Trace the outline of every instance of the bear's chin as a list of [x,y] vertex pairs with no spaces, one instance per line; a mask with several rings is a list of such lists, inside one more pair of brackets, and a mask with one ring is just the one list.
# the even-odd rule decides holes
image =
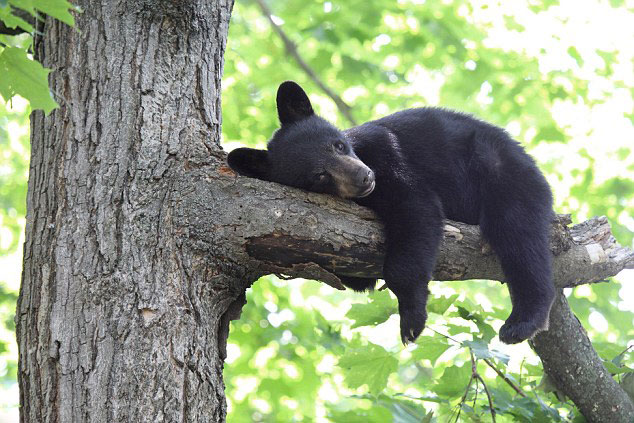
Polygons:
[[360,194],[355,196],[356,199],[363,198],[368,196],[374,191],[376,184],[377,183],[373,181],[370,187],[364,192]]

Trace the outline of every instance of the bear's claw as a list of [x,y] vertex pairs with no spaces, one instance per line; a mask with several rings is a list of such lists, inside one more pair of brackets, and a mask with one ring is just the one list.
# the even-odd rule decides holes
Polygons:
[[411,342],[414,342],[424,329],[427,316],[426,312],[424,310],[420,311],[415,308],[407,308],[409,309],[400,308],[399,312],[401,321],[400,325],[401,327],[401,338],[404,345],[406,345]]

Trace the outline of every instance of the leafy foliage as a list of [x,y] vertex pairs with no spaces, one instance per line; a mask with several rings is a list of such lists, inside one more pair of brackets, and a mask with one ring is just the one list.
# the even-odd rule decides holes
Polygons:
[[367,307],[363,304],[353,304],[346,315],[350,319],[355,321],[351,327],[353,328],[370,325],[376,325],[384,322],[393,314],[397,313],[398,309],[390,297],[388,291],[379,291],[369,295],[370,303],[373,307]]
[[47,76],[50,70],[42,67],[39,63],[28,58],[25,50],[15,47],[5,47],[0,54],[0,72],[10,77],[1,80],[0,85],[0,94],[5,98],[11,98],[17,94],[29,100],[33,108],[37,109],[41,109],[48,113],[58,105],[50,94],[46,94],[47,80]]
[[358,388],[365,384],[370,392],[377,393],[382,391],[387,385],[387,380],[390,374],[396,371],[398,362],[391,354],[382,347],[374,344],[369,344],[355,350],[349,351],[339,360],[338,366],[345,370],[346,384],[352,388]]
[[[47,114],[58,106],[48,88],[47,77],[50,71],[37,62],[30,58],[31,37],[20,35],[16,36],[0,35],[0,74],[4,76],[0,80],[0,96],[7,100],[19,95],[29,101],[33,109],[42,109]],[[16,10],[27,11],[33,18],[40,19],[40,14],[45,14],[57,19],[69,25],[74,26],[74,19],[70,11],[76,9],[66,0],[5,0],[0,2],[0,19],[7,27],[12,29],[19,28],[30,34],[35,30],[31,24],[21,17],[16,15]]]

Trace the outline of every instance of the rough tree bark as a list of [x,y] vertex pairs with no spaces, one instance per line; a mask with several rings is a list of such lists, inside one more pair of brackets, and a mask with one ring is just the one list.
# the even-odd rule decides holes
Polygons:
[[[95,422],[224,421],[226,409],[218,331],[232,302],[245,290],[246,268],[226,261],[220,251],[200,249],[186,238],[187,229],[175,217],[192,169],[217,169],[223,160],[219,146],[221,73],[232,0],[166,2],[132,1],[73,2],[83,10],[74,29],[47,18],[35,45],[36,57],[54,70],[49,81],[61,107],[46,117],[38,111],[31,116],[32,150],[27,206],[27,224],[23,278],[17,313],[21,420],[25,422]],[[213,215],[200,217],[212,221]]]
[[[77,17],[77,31],[47,18],[35,43],[37,58],[54,70],[49,81],[62,106],[47,117],[36,111],[32,117],[32,153],[27,204],[27,227],[23,279],[17,311],[21,420],[32,422],[204,421],[223,422],[226,414],[222,370],[229,320],[237,317],[244,302],[244,289],[259,276],[271,272],[318,279],[339,287],[335,274],[381,276],[382,230],[372,213],[349,202],[237,176],[225,166],[225,155],[219,144],[221,69],[232,1],[137,2],[132,1],[76,2],[85,11]],[[616,246],[605,220],[595,219],[570,234],[561,222],[554,224],[552,249],[556,256],[556,278],[560,287],[601,280],[634,264],[633,252]],[[444,245],[435,274],[437,279],[501,278],[501,269],[474,227],[448,221]],[[634,415],[630,401],[613,407],[620,388],[607,375],[605,392],[597,392],[595,421],[605,421],[610,412],[619,411],[618,418]],[[570,360],[600,362],[592,348],[567,348],[570,358],[537,348],[547,366]],[[567,391],[583,412],[584,396],[574,396],[581,388],[572,382]],[[569,323],[574,317],[563,304],[555,316]],[[564,348],[571,345],[568,337],[553,336],[549,342]],[[592,226],[603,237],[583,237]]]

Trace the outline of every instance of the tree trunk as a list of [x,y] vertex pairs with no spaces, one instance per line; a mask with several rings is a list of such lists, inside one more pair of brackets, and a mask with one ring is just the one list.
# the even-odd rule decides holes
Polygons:
[[222,256],[183,241],[186,232],[174,216],[182,193],[176,190],[177,181],[187,181],[188,168],[217,168],[220,161],[220,81],[232,0],[169,2],[127,1],[73,2],[82,8],[75,30],[48,18],[41,29],[45,36],[36,38],[36,57],[54,71],[49,81],[61,107],[46,117],[40,111],[32,114],[31,133],[32,151],[27,204],[27,222],[23,278],[16,318],[19,349],[20,414],[23,422],[92,422],[225,421],[226,408],[222,371],[222,344],[234,300],[240,303],[246,277],[243,269],[226,263]]

